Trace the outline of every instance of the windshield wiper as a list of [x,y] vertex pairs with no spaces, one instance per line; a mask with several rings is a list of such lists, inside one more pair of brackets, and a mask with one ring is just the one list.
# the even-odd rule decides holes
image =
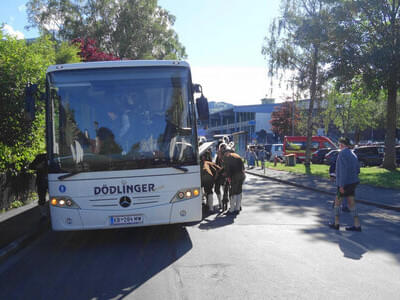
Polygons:
[[169,163],[167,164],[168,166],[173,168],[184,172],[185,173],[189,171],[188,169],[180,165],[175,163],[176,164],[172,163]]
[[73,172],[63,175],[59,176],[58,178],[59,180],[63,180],[67,178],[71,177],[80,173],[82,172]]
[[184,167],[180,166],[171,166],[172,168],[180,170],[184,172],[184,173],[188,172],[188,169]]

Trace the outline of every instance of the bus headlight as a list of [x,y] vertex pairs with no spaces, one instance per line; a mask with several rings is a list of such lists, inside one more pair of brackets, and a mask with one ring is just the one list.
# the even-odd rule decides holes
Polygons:
[[51,197],[50,200],[50,204],[53,206],[65,208],[80,208],[70,197],[66,196],[61,196],[63,197],[58,196],[56,197]]
[[191,199],[199,196],[200,194],[200,188],[190,188],[186,189],[183,189],[178,191],[175,195],[170,202],[171,203]]

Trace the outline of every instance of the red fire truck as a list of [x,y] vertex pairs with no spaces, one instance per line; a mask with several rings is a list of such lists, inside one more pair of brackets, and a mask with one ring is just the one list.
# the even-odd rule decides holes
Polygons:
[[[298,161],[305,161],[305,153],[306,149],[307,137],[305,136],[284,136],[283,149],[284,155],[295,154]],[[313,136],[311,144],[311,153],[319,149],[323,148],[327,148],[336,149],[336,145],[327,137],[323,136]]]

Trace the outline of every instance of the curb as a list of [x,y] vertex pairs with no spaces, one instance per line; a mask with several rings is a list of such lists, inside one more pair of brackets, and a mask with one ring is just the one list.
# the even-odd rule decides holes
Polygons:
[[[324,190],[295,183],[287,180],[283,180],[278,178],[269,176],[262,174],[260,174],[246,170],[245,172],[252,175],[265,178],[279,182],[285,184],[305,189],[321,193],[335,196],[337,194],[335,193]],[[396,207],[388,205],[361,199],[357,199],[355,200],[357,203],[361,203],[367,205],[373,206],[384,209],[400,212],[400,207]]]

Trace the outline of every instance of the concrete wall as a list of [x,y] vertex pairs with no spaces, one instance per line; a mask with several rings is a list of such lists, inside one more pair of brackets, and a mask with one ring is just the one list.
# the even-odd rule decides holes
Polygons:
[[12,178],[7,178],[6,174],[0,174],[0,210],[9,208],[11,203],[16,200],[27,200],[29,195],[33,192],[36,192],[35,183],[35,177],[30,174],[24,174],[23,178],[14,177]]

